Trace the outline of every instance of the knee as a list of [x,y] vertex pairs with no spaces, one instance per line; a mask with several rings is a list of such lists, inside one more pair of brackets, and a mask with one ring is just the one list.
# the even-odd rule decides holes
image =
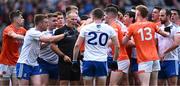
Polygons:
[[174,76],[168,79],[168,83],[171,85],[176,85],[177,84],[177,80],[178,80],[177,76]]

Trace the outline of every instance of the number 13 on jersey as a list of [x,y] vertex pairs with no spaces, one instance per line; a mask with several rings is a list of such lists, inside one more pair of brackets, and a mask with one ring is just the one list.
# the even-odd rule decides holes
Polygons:
[[142,41],[146,40],[147,41],[152,39],[152,33],[151,28],[147,27],[143,28],[145,29],[142,28],[138,30],[138,34],[140,34],[141,38]]

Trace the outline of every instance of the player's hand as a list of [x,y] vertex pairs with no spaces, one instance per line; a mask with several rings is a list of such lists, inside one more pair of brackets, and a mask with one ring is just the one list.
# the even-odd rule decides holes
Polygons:
[[110,61],[109,67],[110,65],[110,69],[114,71],[114,70],[118,70],[118,64],[116,60],[115,60],[111,62]]
[[168,53],[165,53],[159,56],[161,61],[164,61],[164,59],[167,54]]
[[66,37],[70,35],[73,35],[74,34],[74,30],[68,30],[70,31],[65,31],[64,33],[64,37]]
[[76,72],[80,71],[80,65],[78,61],[72,61],[72,71]]
[[69,58],[66,54],[63,59],[64,59],[65,62],[71,62],[70,56]]

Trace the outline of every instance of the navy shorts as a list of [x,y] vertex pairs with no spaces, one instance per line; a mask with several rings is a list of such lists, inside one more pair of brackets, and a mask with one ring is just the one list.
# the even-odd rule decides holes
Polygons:
[[30,77],[33,75],[40,75],[40,72],[43,70],[38,66],[33,66],[27,65],[23,63],[17,63],[16,66],[16,75],[18,79],[21,79],[30,80]]
[[161,62],[160,61],[161,70],[159,71],[158,78],[161,79],[165,79],[169,78],[173,76],[178,76],[178,71],[179,71],[178,67],[179,69],[178,65],[179,67],[178,61],[174,60],[169,60]]
[[84,76],[94,77],[107,76],[108,72],[107,62],[103,62],[93,61],[83,61],[82,74]]
[[41,74],[48,74],[49,75],[49,79],[53,79],[58,80],[59,78],[59,69],[58,64],[51,64],[40,58],[38,58],[38,61],[39,65],[42,70],[40,73]]

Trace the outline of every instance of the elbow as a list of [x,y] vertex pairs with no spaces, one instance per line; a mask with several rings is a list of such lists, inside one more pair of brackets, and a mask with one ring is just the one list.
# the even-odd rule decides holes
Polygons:
[[74,48],[80,48],[80,45],[75,45]]
[[74,50],[79,50],[80,49],[80,45],[75,45],[74,48]]

